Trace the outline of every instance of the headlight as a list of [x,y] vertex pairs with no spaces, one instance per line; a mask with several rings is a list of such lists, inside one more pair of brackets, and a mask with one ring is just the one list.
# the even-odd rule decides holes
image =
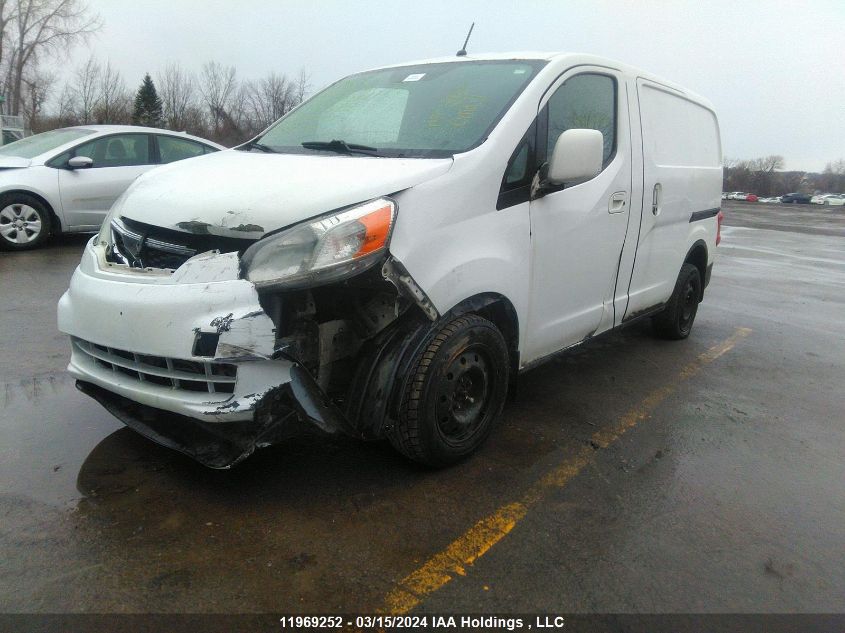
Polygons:
[[246,250],[241,260],[242,271],[245,278],[258,286],[275,286],[298,287],[317,283],[322,284],[351,275],[374,263],[387,248],[396,213],[395,203],[387,198],[380,198],[345,210],[308,221],[261,240]]

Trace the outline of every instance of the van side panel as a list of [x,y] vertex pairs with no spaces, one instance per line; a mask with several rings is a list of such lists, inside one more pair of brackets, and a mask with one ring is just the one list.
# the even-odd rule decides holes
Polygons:
[[[715,241],[716,211],[719,207],[722,178],[721,151],[717,120],[712,110],[687,98],[680,91],[640,78],[637,82],[642,139],[643,173],[643,199],[638,243],[629,290],[629,300],[625,318],[631,318],[658,307],[670,297],[679,271],[689,249],[695,240],[705,236],[711,261]],[[690,222],[695,212],[713,213],[703,220]]]

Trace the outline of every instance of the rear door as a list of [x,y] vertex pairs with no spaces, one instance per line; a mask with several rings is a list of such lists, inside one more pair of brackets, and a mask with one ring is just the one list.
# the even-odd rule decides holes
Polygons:
[[56,166],[74,156],[88,156],[95,162],[91,168],[71,170],[64,168],[59,168],[59,189],[63,211],[69,224],[75,227],[98,227],[113,203],[139,175],[154,167],[152,139],[148,133],[129,133],[103,136],[78,146],[53,161]]
[[550,156],[558,137],[566,129],[589,128],[601,131],[604,138],[604,160],[602,172],[591,179],[557,188],[530,203],[532,251],[531,294],[526,355],[529,361],[554,352],[612,326],[614,322],[614,298],[618,267],[628,225],[631,187],[631,149],[625,80],[622,75],[613,69],[582,66],[567,72],[553,84],[540,103],[538,119],[538,152],[541,165]]

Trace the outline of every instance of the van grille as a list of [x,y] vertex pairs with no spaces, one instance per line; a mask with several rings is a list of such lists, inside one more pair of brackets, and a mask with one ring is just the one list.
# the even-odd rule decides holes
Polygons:
[[255,240],[205,234],[195,234],[163,228],[124,218],[113,218],[110,225],[111,237],[111,245],[106,254],[106,261],[137,268],[154,268],[175,270],[196,254],[214,250],[224,253],[233,252],[242,252],[252,244]]
[[233,393],[236,380],[237,366],[233,364],[204,361],[193,361],[135,353],[99,345],[73,337],[72,341],[75,349],[89,357],[100,366],[133,378],[139,381],[186,391],[214,393]]

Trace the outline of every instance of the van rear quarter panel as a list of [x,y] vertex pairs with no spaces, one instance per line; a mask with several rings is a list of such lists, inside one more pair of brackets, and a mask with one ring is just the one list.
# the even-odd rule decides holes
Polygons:
[[[637,83],[642,139],[643,169],[643,206],[636,257],[631,282],[627,318],[665,302],[671,295],[679,271],[689,250],[697,240],[704,240],[708,249],[708,262],[712,261],[715,247],[716,225],[715,214],[707,219],[690,222],[693,212],[719,208],[722,183],[721,148],[716,114],[706,105],[677,90],[639,77]],[[652,211],[655,186],[658,190],[657,214]]]

